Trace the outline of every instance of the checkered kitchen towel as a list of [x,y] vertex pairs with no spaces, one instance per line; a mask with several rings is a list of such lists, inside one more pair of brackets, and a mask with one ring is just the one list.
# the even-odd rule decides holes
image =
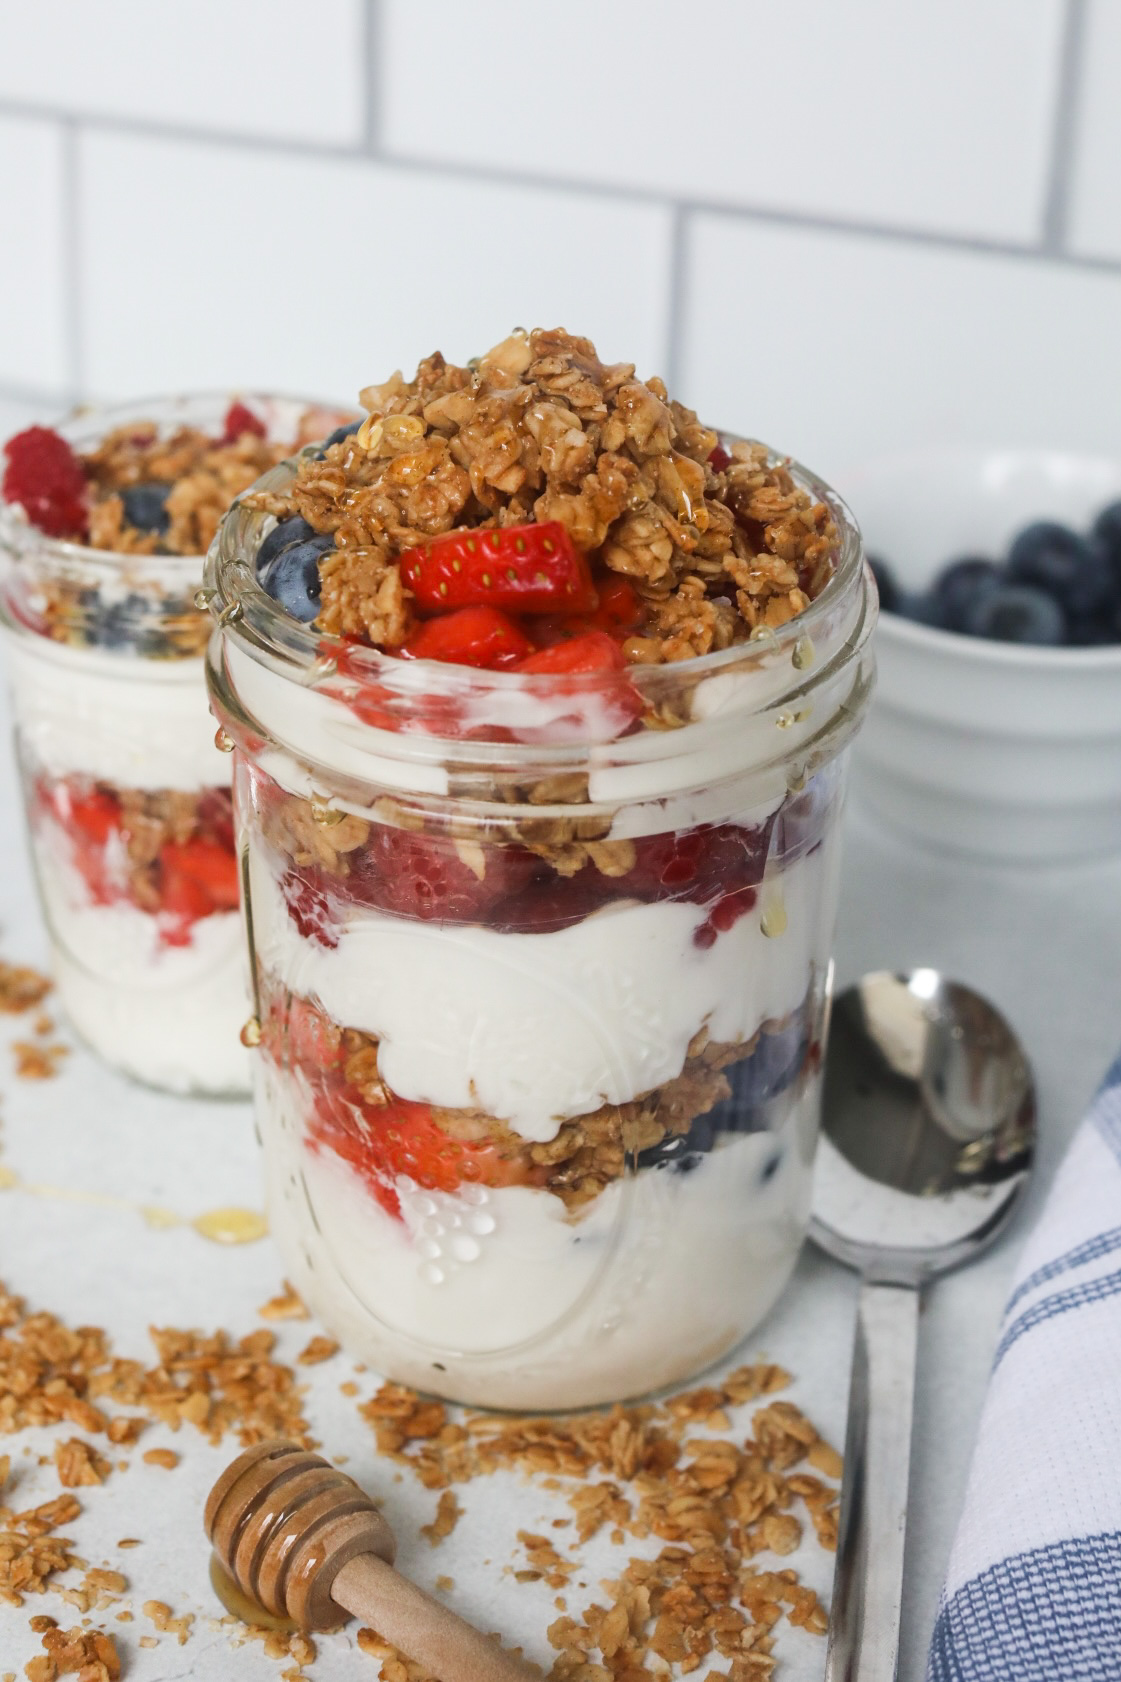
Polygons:
[[931,1651],[928,1682],[1121,1682],[1121,1058],[1117,1060],[1076,1136],[1020,1264],[1001,1330],[967,1493]]

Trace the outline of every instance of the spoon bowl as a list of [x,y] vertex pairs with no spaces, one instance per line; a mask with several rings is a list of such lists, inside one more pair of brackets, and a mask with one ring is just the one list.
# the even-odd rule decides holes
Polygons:
[[977,993],[927,968],[904,974],[873,972],[840,995],[834,1003],[825,1071],[822,1138],[816,1165],[811,1235],[823,1249],[871,1279],[914,1285],[971,1260],[999,1234],[1027,1185],[1035,1150],[1035,1095],[1031,1071],[1015,1034],[997,1010]]

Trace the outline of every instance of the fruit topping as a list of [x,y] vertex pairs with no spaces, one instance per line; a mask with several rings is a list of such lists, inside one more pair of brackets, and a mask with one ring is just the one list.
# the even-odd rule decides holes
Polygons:
[[[323,554],[335,547],[332,534],[313,534],[279,548],[259,575],[262,587],[271,596],[294,618],[309,624],[319,612],[321,589],[319,562]],[[297,522],[284,522],[289,526]]]
[[523,673],[588,675],[624,671],[627,663],[618,643],[606,632],[596,630],[552,645],[530,654],[519,662],[518,670]]
[[452,608],[486,605],[515,613],[590,612],[596,607],[596,595],[585,558],[576,550],[564,525],[554,522],[452,532],[408,550],[401,560],[401,576],[422,609],[437,613]]
[[10,439],[3,449],[7,463],[0,486],[5,499],[22,507],[28,520],[47,535],[56,538],[82,539],[88,527],[86,480],[80,461],[63,438],[51,429],[34,426]]
[[239,400],[235,400],[229,407],[225,416],[222,439],[226,443],[232,443],[246,434],[262,439],[267,436],[267,428],[264,422],[256,416],[248,406]]
[[1066,622],[1062,609],[1052,596],[1041,588],[1006,582],[979,593],[966,608],[961,628],[969,634],[1000,641],[1045,646],[1058,646],[1066,640]]
[[121,493],[125,518],[129,524],[141,531],[151,531],[163,535],[169,529],[170,519],[167,507],[167,501],[171,486],[166,483],[154,482],[126,487]]
[[533,645],[512,618],[495,608],[486,606],[468,606],[422,623],[399,651],[407,658],[428,659],[488,669],[500,669],[518,665],[531,651]]

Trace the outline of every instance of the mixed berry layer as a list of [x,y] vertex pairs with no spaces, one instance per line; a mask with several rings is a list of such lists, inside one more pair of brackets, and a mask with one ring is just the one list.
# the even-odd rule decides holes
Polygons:
[[703,824],[684,831],[613,840],[596,819],[525,819],[518,838],[471,840],[344,815],[328,827],[311,803],[287,792],[256,767],[248,772],[251,797],[263,837],[279,856],[277,878],[290,918],[301,936],[329,948],[336,945],[345,918],[356,909],[370,909],[421,922],[482,925],[499,933],[546,934],[569,928],[614,902],[685,902],[699,907],[693,943],[705,949],[755,906],[766,867],[780,868],[818,845],[826,816],[811,790],[788,798],[778,812],[753,826],[736,823]]
[[320,451],[303,459],[287,492],[256,492],[250,504],[277,518],[255,555],[259,580],[289,614],[332,635],[398,655],[495,670],[585,676],[694,657],[747,641],[760,627],[778,628],[803,612],[832,575],[839,537],[829,508],[798,485],[788,467],[760,444],[725,444],[655,378],[640,381],[632,364],[602,364],[591,341],[561,331],[519,331],[467,366],[458,368],[434,353],[408,382],[398,373],[359,396],[367,418],[333,434]]
[[[33,786],[32,825],[58,833],[65,857],[81,880],[90,906],[131,906],[155,919],[163,946],[180,947],[190,944],[194,928],[204,918],[237,910],[239,889],[230,790],[214,787],[195,793],[122,789],[77,775],[55,779],[40,773]],[[50,869],[49,848],[43,866]]]
[[498,1119],[475,1110],[455,1110],[404,1099],[387,1088],[378,1071],[378,1043],[375,1037],[336,1023],[312,1000],[291,993],[269,976],[262,977],[264,1008],[262,1055],[298,1081],[307,1147],[344,1161],[388,1215],[401,1217],[397,1180],[405,1176],[424,1190],[454,1193],[466,1184],[500,1187],[519,1185],[548,1190],[573,1211],[583,1208],[629,1168],[689,1172],[725,1135],[761,1131],[775,1125],[771,1105],[819,1063],[820,1049],[812,1040],[810,1001],[783,1023],[767,1022],[747,1045],[718,1045],[699,1031],[681,1075],[627,1104],[610,1105],[564,1122],[553,1140],[531,1144]]

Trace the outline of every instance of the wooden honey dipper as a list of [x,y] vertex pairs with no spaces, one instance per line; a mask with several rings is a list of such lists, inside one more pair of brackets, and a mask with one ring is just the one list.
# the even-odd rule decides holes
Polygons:
[[384,1639],[445,1682],[540,1682],[540,1670],[505,1650],[393,1569],[395,1543],[391,1530],[367,1494],[352,1479],[318,1456],[283,1440],[258,1444],[241,1455],[220,1475],[207,1500],[203,1522],[218,1559],[240,1591],[271,1615],[309,1631],[337,1628],[350,1614],[365,1620]]

